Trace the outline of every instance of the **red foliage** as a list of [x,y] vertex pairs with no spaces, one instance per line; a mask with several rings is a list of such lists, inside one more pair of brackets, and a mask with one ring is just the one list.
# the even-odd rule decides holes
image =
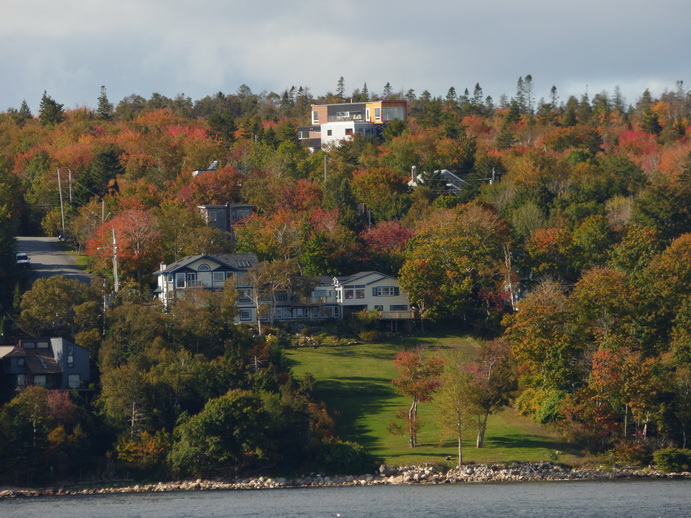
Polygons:
[[365,241],[371,253],[378,254],[402,254],[405,250],[407,244],[414,234],[413,230],[405,227],[396,221],[382,221],[376,225],[363,231],[359,236]]

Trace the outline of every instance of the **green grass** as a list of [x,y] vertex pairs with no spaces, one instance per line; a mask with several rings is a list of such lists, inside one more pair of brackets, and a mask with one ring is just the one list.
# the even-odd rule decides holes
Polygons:
[[[410,401],[396,392],[390,380],[396,376],[393,360],[400,349],[413,347],[422,343],[439,352],[460,348],[472,356],[476,343],[473,339],[446,335],[420,339],[404,339],[394,342],[332,347],[304,348],[289,350],[287,354],[293,365],[293,370],[298,378],[309,371],[317,381],[317,396],[326,404],[329,411],[336,419],[341,438],[362,443],[383,462],[399,465],[427,462],[443,462],[447,455],[456,456],[456,443],[450,440],[441,445],[434,413],[434,402],[420,405],[419,414],[424,424],[418,435],[419,446],[414,449],[409,448],[407,435],[395,436],[387,432],[387,426],[394,418],[395,410],[409,407]],[[469,430],[464,441],[464,462],[496,462],[555,460],[573,463],[576,457],[570,453],[560,454],[557,458],[555,451],[568,451],[568,445],[541,427],[521,416],[509,408],[498,415],[489,417],[484,449],[476,449],[474,429]]]

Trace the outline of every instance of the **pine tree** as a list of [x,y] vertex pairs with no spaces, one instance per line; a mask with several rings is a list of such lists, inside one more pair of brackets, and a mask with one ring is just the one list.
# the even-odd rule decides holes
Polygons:
[[110,121],[113,117],[113,105],[108,100],[106,93],[106,87],[101,85],[100,95],[98,99],[97,118],[101,120]]
[[336,96],[341,103],[345,100],[345,87],[344,80],[343,76],[341,76],[338,81],[336,92]]
[[58,124],[65,119],[65,115],[62,104],[57,103],[52,97],[48,96],[46,91],[44,91],[39,108],[39,117],[43,125],[50,126]]

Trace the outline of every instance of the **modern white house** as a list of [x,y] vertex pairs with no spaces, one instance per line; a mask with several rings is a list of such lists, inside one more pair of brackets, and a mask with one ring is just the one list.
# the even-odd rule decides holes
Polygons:
[[406,120],[408,115],[407,110],[407,102],[403,100],[379,100],[375,101],[312,105],[310,126],[298,126],[298,140],[314,152],[324,146],[338,146],[343,141],[351,139],[357,134],[364,136],[379,136],[388,123],[397,120]]

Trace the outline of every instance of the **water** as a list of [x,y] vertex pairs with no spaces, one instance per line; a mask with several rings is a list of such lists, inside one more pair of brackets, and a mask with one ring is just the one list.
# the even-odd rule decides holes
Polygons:
[[249,491],[222,491],[53,497],[0,501],[0,516],[4,518],[19,517],[23,518],[40,517],[62,518],[87,517],[99,518],[220,517],[330,517],[339,518],[374,517],[524,517],[576,518],[587,517],[642,517],[691,518],[691,480],[665,480],[661,481],[600,481],[434,485],[288,489]]

